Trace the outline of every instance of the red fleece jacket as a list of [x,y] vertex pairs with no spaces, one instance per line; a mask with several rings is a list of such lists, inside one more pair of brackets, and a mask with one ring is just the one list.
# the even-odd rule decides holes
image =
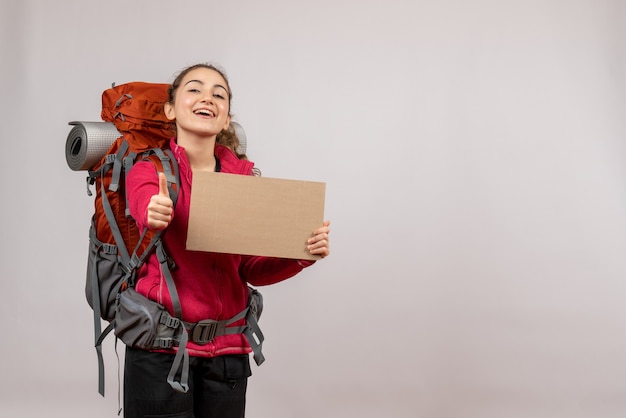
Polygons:
[[[191,251],[185,249],[189,216],[192,172],[185,150],[172,139],[170,146],[179,164],[180,174],[180,191],[173,218],[164,235],[163,241],[167,252],[177,266],[172,272],[181,303],[183,320],[193,322],[205,319],[224,320],[234,316],[246,307],[248,295],[247,283],[258,286],[276,283],[293,276],[312,263],[312,261]],[[158,173],[153,162],[139,162],[131,169],[126,182],[131,214],[142,230],[147,223],[147,206],[151,197],[159,192]],[[153,254],[141,269],[136,287],[138,292],[163,305],[173,314],[172,304],[165,280],[155,254]],[[190,356],[212,357],[218,355],[250,353],[250,347],[242,334],[220,336],[202,346],[189,341],[187,346]],[[231,150],[216,144],[215,153],[221,164],[221,172],[250,175],[254,164],[246,160],[239,160]],[[245,320],[241,320],[232,326],[244,325]]]

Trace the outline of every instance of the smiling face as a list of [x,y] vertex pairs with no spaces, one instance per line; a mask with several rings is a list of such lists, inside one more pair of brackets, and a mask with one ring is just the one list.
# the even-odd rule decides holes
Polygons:
[[176,120],[177,134],[178,139],[194,137],[198,138],[205,137],[214,138],[221,131],[228,128],[230,121],[230,95],[228,83],[219,72],[211,68],[199,67],[192,70],[185,74],[176,89],[171,102],[165,104],[165,114],[171,120]]

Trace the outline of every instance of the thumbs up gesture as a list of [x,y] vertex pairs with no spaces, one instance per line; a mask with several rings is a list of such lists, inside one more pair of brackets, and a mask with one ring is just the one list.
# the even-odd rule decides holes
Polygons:
[[165,229],[171,221],[173,216],[173,202],[170,198],[167,186],[167,180],[165,174],[159,171],[159,193],[152,196],[147,207],[147,224],[151,229],[160,230]]

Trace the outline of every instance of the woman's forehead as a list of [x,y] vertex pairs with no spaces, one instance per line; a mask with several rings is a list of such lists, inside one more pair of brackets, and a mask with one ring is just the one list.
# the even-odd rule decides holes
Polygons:
[[203,84],[220,85],[226,88],[228,84],[222,75],[217,71],[213,69],[207,68],[196,68],[186,74],[183,80],[183,85],[194,81],[199,82]]

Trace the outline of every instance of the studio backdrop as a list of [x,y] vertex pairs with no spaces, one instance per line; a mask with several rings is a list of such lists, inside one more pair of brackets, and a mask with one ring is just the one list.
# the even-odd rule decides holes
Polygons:
[[226,70],[233,91],[232,116],[246,130],[248,155],[265,177],[326,182],[324,216],[331,221],[331,255],[291,280],[262,289],[266,305],[261,319],[266,363],[254,368],[248,390],[248,418],[422,417],[427,418],[623,418],[626,414],[626,4],[620,0],[391,0],[383,2],[347,0],[295,1],[89,1],[1,0],[0,5],[0,44],[2,153],[0,167],[2,182],[0,252],[0,371],[0,415],[20,417],[116,417],[124,348],[112,338],[104,343],[107,396],[98,396],[92,315],[84,294],[88,233],[94,198],[87,195],[86,173],[69,168],[64,154],[71,121],[100,122],[100,93],[111,85],[134,81],[171,82],[180,69],[198,62],[210,62]]

